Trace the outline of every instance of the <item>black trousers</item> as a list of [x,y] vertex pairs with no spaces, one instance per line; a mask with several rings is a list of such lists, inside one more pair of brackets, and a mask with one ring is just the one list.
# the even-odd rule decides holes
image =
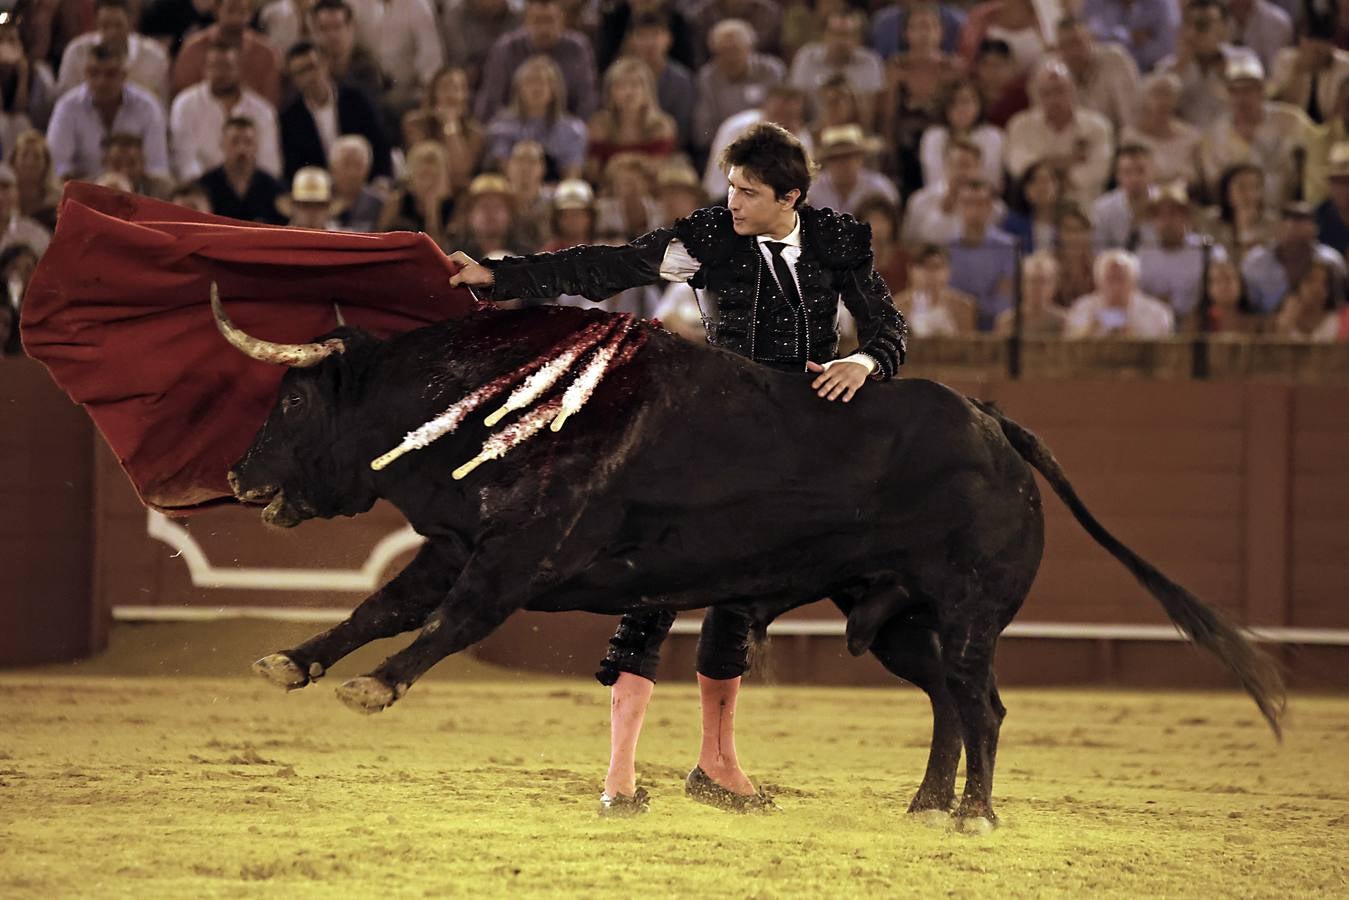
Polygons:
[[[625,614],[609,644],[608,651],[595,677],[603,684],[611,686],[624,671],[654,682],[660,659],[660,649],[675,619],[674,611],[658,609]],[[697,648],[697,671],[708,679],[727,680],[741,676],[748,669],[748,653],[753,617],[747,608],[733,604],[711,607],[705,612]]]
[[[654,681],[660,658],[660,649],[677,615],[670,610],[650,610],[625,614],[609,644],[608,651],[595,677],[603,684],[612,686],[623,671]],[[705,677],[720,680],[729,680],[743,675],[748,667],[748,648],[754,619],[747,608],[734,604],[708,607],[703,620],[697,650],[697,672]],[[754,360],[761,365],[783,371],[806,373],[805,360]]]

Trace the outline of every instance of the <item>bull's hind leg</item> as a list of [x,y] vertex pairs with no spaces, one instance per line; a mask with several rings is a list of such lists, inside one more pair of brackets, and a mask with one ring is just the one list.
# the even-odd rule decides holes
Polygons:
[[957,628],[945,627],[940,638],[947,689],[957,709],[966,757],[966,785],[956,816],[964,830],[978,832],[987,830],[998,823],[991,801],[998,737],[1005,710],[997,696],[993,667],[994,646],[1002,626],[972,614],[973,610],[967,609],[953,618],[962,624]]
[[452,583],[458,567],[445,557],[441,547],[425,544],[411,563],[386,585],[359,605],[347,619],[330,629],[293,648],[265,656],[253,664],[253,671],[275,685],[291,690],[302,688],[322,676],[337,661],[373,640],[390,637],[418,628],[444,597]]
[[936,632],[930,627],[907,618],[897,618],[883,627],[870,648],[887,670],[924,691],[928,696],[933,712],[933,733],[925,775],[909,807],[909,812],[923,816],[939,816],[943,821],[955,806],[955,786],[962,745],[962,732],[958,712],[944,676],[941,649]]

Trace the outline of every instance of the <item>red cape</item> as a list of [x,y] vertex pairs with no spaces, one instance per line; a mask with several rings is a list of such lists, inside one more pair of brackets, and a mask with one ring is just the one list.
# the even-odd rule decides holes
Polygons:
[[231,496],[225,480],[227,468],[242,456],[274,403],[283,368],[254,361],[228,345],[217,331],[209,304],[209,285],[214,279],[234,323],[257,337],[284,342],[305,342],[335,327],[333,302],[339,302],[347,323],[383,337],[474,311],[476,303],[465,289],[449,287],[448,278],[457,268],[426,235],[405,232],[373,235],[323,232],[248,224],[85,183],[67,185],[53,239],[23,298],[21,329],[27,353],[43,362],[61,388],[87,409],[146,505],[169,512],[187,513]]

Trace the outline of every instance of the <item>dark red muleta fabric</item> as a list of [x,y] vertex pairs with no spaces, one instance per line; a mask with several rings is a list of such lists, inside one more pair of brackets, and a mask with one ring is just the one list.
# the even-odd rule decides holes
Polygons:
[[335,327],[334,302],[338,302],[347,323],[382,337],[474,311],[477,303],[465,289],[449,287],[448,278],[457,268],[426,235],[405,232],[373,235],[323,232],[248,224],[85,183],[70,183],[63,196],[56,233],[31,282],[22,309],[22,335],[27,352],[47,365],[57,383],[89,412],[146,505],[169,512],[184,514],[231,497],[225,479],[227,468],[243,454],[274,403],[283,368],[254,361],[227,344],[216,329],[209,304],[209,285],[214,279],[234,323],[256,337],[283,342],[305,342]]

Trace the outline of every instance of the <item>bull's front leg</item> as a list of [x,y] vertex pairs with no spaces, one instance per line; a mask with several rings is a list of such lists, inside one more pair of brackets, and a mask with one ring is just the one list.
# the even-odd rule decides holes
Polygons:
[[407,647],[387,659],[374,671],[346,682],[337,689],[338,698],[355,710],[366,713],[381,711],[403,696],[413,683],[443,658],[466,648],[488,636],[516,610],[525,607],[535,587],[537,568],[532,559],[521,559],[521,548],[534,542],[518,537],[514,539],[500,538],[485,542],[476,549],[443,602],[426,619],[417,638]]
[[404,569],[379,590],[357,606],[345,621],[293,648],[265,656],[253,664],[253,671],[276,685],[292,690],[303,687],[320,677],[339,660],[373,640],[391,637],[420,627],[446,596],[462,566],[463,552],[440,541],[428,541]]

